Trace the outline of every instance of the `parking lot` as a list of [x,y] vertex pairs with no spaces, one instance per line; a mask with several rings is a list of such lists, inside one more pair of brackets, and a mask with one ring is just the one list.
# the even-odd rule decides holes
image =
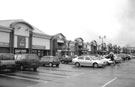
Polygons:
[[74,65],[70,64],[61,64],[60,67],[42,67],[38,68],[38,71],[36,72],[30,70],[22,71],[11,72],[7,71],[2,71],[0,75],[0,87],[55,87],[53,86],[58,87],[135,87],[134,80],[135,82],[135,66],[134,68],[135,63],[135,59],[133,59],[131,60],[122,62],[122,63],[114,65],[103,67],[105,68],[101,68],[83,67],[75,67]]

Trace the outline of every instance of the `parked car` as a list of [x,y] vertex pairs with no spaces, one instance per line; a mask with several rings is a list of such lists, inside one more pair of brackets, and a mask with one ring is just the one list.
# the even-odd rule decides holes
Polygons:
[[39,63],[39,57],[35,54],[16,54],[15,57],[17,68],[19,68],[21,70],[25,70],[27,68],[33,68],[34,71],[36,71],[39,66],[40,61]]
[[130,60],[131,58],[129,54],[126,54],[122,53],[118,55],[122,58],[123,61],[127,60]]
[[120,54],[116,54],[115,56],[114,54],[114,59],[115,63],[118,63],[122,62],[122,58],[118,55]]
[[79,67],[80,66],[91,66],[95,68],[100,67],[104,67],[105,66],[105,62],[101,60],[93,59],[92,57],[88,56],[81,56],[77,57],[73,59],[73,64],[74,62],[75,66]]
[[135,54],[130,54],[131,58],[134,59],[135,59]]
[[98,59],[104,61],[106,65],[110,65],[115,63],[109,58],[105,55],[106,56],[101,56],[95,57]]
[[59,67],[60,63],[60,61],[58,57],[56,56],[43,56],[40,60],[40,65],[44,66],[48,65],[52,67],[54,66],[52,65],[56,65],[56,67]]
[[71,60],[79,56],[75,55],[67,56],[69,55],[65,55],[63,56],[62,56],[61,60],[60,58],[61,63],[65,64],[66,63],[67,64],[71,62],[73,61]]
[[127,60],[131,60],[131,55],[129,54],[127,54],[126,57]]
[[64,64],[64,63],[69,64],[67,63],[72,62],[72,57],[68,56],[69,55],[65,55],[61,57],[63,58],[60,59],[60,62]]
[[10,53],[0,53],[0,71],[6,69],[11,69],[9,70],[14,71],[16,67],[14,55]]

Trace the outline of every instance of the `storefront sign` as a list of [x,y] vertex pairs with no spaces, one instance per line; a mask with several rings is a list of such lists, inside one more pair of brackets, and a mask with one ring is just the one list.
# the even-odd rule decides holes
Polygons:
[[46,46],[34,45],[33,44],[32,49],[46,49]]
[[25,48],[26,46],[26,37],[22,36],[18,36],[18,37],[17,41],[18,39],[17,43],[19,44],[17,44],[18,48]]
[[64,43],[64,40],[62,39],[58,39],[57,42],[60,43]]

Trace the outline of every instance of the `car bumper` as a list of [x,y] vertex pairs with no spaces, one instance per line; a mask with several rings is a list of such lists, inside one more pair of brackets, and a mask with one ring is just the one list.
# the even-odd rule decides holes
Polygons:
[[0,69],[15,69],[16,67],[16,65],[0,65]]
[[61,63],[60,62],[53,62],[53,65],[57,65]]
[[105,67],[106,64],[104,63],[102,64],[98,64],[98,67]]

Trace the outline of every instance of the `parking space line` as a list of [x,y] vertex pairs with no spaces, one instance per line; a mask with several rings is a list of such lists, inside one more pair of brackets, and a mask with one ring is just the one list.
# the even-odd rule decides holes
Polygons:
[[12,78],[24,80],[29,80],[30,81],[43,83],[47,83],[49,81],[46,81],[38,79],[37,80],[35,79],[31,79],[22,77],[16,76],[12,76],[4,74],[0,74],[0,76],[3,76]]
[[54,74],[44,73],[39,73],[39,75],[50,76],[54,77],[65,78],[70,77],[68,76],[58,75]]
[[106,83],[102,86],[100,87],[105,87],[109,84],[116,80],[118,78],[116,77]]
[[[40,72],[36,74],[39,74],[37,75],[49,76],[53,77],[66,78],[70,76],[58,74],[52,73]],[[22,71],[26,73],[30,73],[32,72]],[[33,72],[32,74],[34,74]]]

